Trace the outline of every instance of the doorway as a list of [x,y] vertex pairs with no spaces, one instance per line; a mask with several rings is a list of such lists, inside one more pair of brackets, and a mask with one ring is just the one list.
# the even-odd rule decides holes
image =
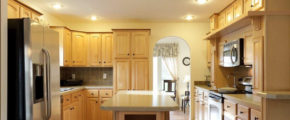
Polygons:
[[172,120],[190,120],[191,107],[190,103],[191,77],[190,52],[190,48],[187,42],[183,39],[179,37],[165,37],[156,42],[153,52],[153,90],[158,91],[171,96],[174,101],[180,106],[180,110],[172,112],[170,114]]

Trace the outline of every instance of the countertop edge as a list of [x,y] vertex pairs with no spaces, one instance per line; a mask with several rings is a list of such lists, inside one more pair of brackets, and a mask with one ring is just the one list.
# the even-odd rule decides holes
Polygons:
[[73,93],[77,91],[88,89],[88,90],[91,89],[113,89],[113,86],[64,86],[59,88],[74,88],[74,89],[66,91],[60,92],[60,95],[64,95]]
[[103,110],[118,111],[124,111],[129,112],[127,111],[131,112],[130,111],[147,112],[151,112],[162,111],[174,111],[179,110],[179,107],[178,106],[174,107],[134,107],[130,106],[126,107],[115,107],[101,106],[102,111]]
[[279,99],[290,100],[290,91],[266,91],[264,92],[257,92],[257,96],[258,95],[264,98],[271,99]]
[[[227,99],[231,100],[239,104],[249,107],[249,108],[261,111],[261,103],[260,105],[253,103],[246,101],[248,100],[237,98],[239,97],[229,96],[232,94],[226,94],[225,93],[224,98]],[[237,95],[236,93],[235,95]],[[258,103],[257,101],[256,103]]]

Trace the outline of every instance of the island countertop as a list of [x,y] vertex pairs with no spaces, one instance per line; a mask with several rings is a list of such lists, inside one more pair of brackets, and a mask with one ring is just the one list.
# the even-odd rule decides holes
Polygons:
[[173,100],[169,95],[165,95],[160,92],[146,91],[120,91],[109,100],[105,102],[101,105],[101,108],[105,110],[120,111],[152,111],[150,112],[157,111],[174,111],[179,109],[179,108],[178,104],[173,101]]

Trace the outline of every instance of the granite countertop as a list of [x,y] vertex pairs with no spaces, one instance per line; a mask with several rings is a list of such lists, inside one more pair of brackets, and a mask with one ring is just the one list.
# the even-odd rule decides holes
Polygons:
[[122,111],[169,111],[174,111],[179,109],[179,108],[178,104],[174,102],[172,98],[168,95],[164,95],[160,92],[146,91],[120,91],[110,99],[102,104],[101,107],[101,108],[105,110]]
[[80,86],[68,86],[60,87],[61,89],[66,88],[73,88],[70,90],[60,92],[62,95],[67,94],[81,90],[86,89],[113,89],[113,86],[103,85],[84,85]]
[[223,97],[224,95],[225,99],[228,99],[242,105],[258,110],[261,110],[261,104],[262,100],[261,97],[258,96],[253,94],[224,94]]
[[290,98],[290,91],[266,91],[264,92],[258,92],[257,94],[262,97],[269,99],[285,99],[289,100]]

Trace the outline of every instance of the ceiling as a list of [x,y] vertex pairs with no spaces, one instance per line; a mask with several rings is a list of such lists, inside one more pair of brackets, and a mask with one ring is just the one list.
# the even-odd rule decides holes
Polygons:
[[[136,21],[159,22],[185,22],[185,15],[192,15],[196,18],[192,21],[207,21],[210,15],[216,12],[220,11],[234,0],[209,0],[208,3],[201,5],[197,4],[194,0],[25,0],[25,2],[28,2],[43,9],[48,12],[56,16],[60,19],[64,21],[70,21],[72,20],[82,22],[86,22],[90,21],[90,16],[95,15],[99,17],[99,21]],[[59,10],[53,9],[52,5],[56,3],[60,3],[64,6]]]

